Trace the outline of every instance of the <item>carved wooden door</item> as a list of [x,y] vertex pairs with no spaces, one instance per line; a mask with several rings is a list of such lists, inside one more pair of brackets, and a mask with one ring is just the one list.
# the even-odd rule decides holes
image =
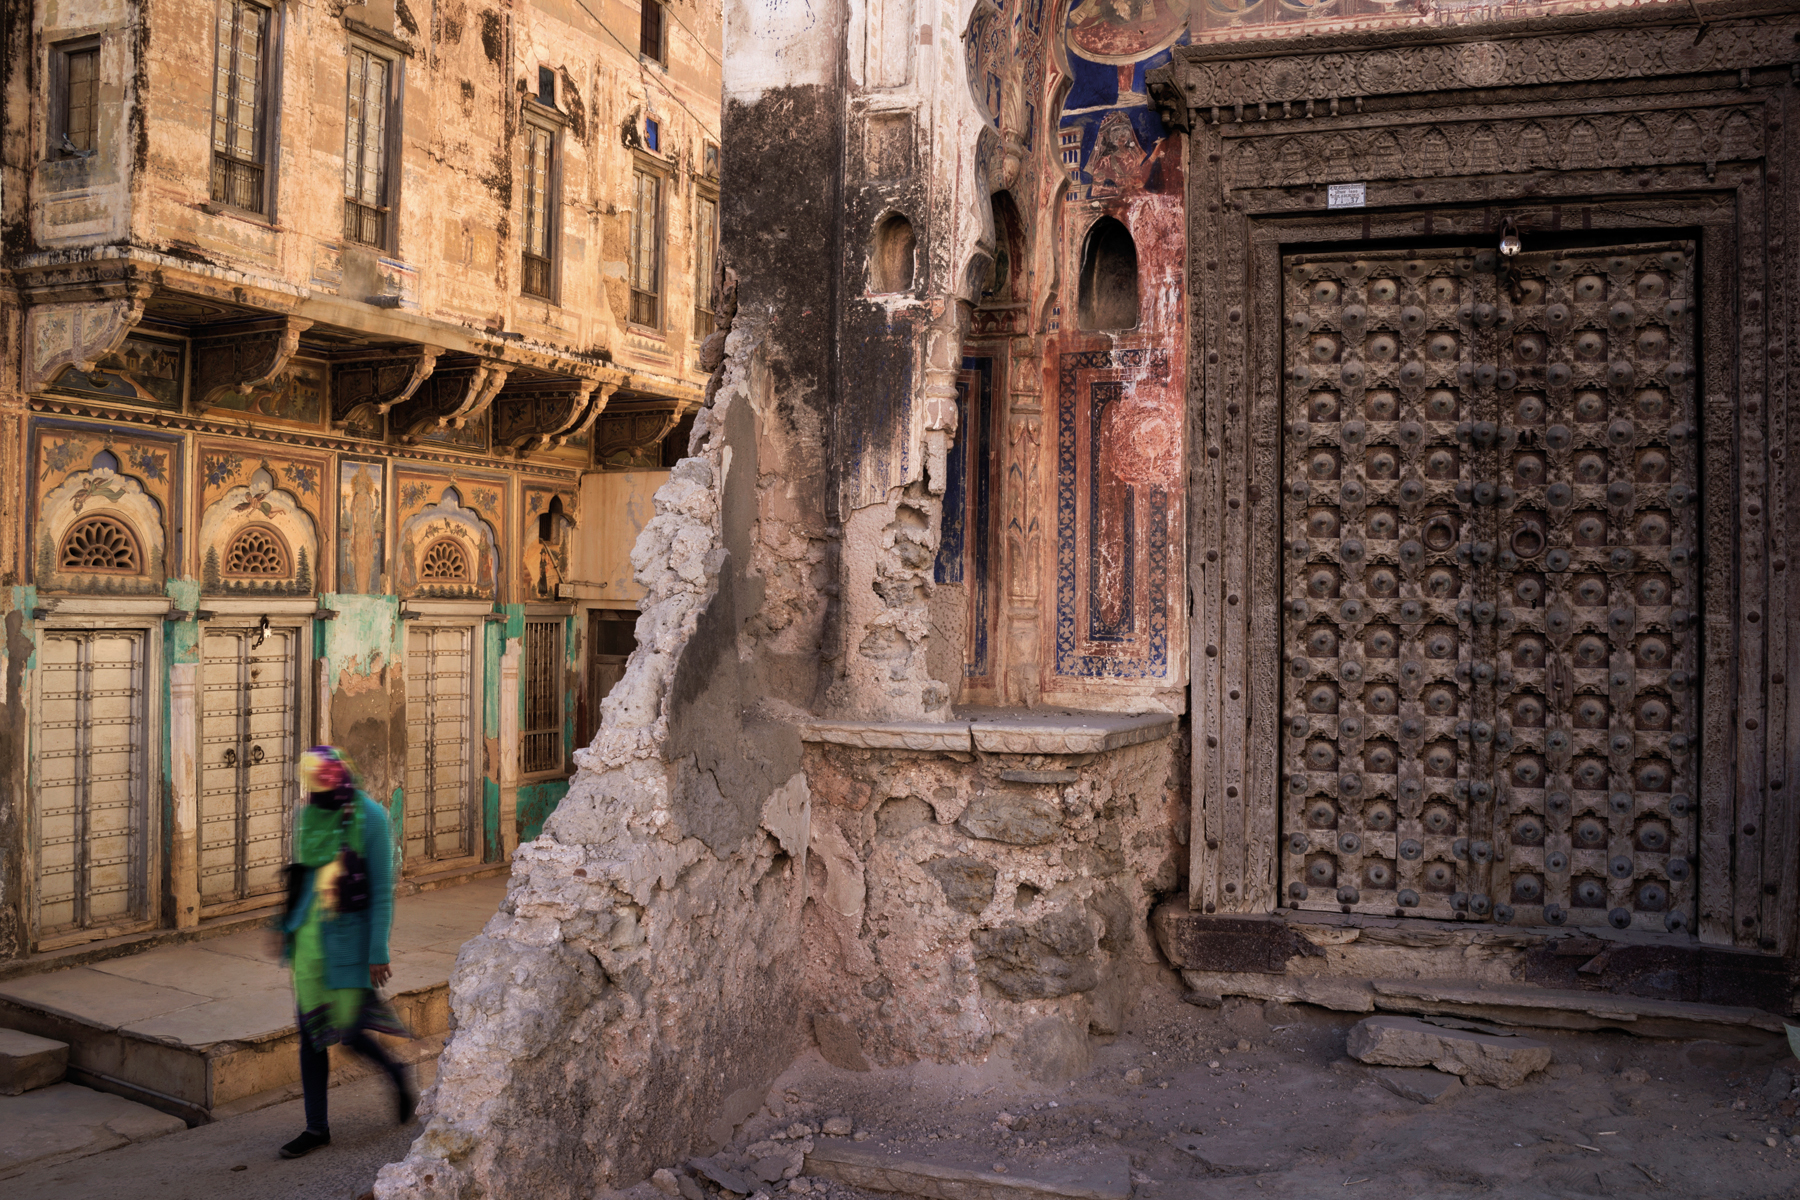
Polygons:
[[473,707],[474,628],[468,625],[410,626],[407,633],[407,768],[404,801],[405,859],[409,862],[454,860],[475,854],[472,780],[474,776]]
[[132,629],[60,630],[46,631],[39,649],[39,697],[34,751],[36,872],[35,921],[39,949],[126,931],[143,923],[151,913],[146,881],[149,821],[147,783],[149,755],[145,686],[147,633]]
[[284,889],[283,867],[290,859],[291,826],[298,801],[297,761],[301,698],[297,680],[300,636],[298,627],[212,627],[207,628],[201,644],[199,848],[199,889],[203,909],[212,914],[265,903]]
[[1690,242],[1502,256],[1478,248],[1285,258],[1284,685],[1282,779],[1284,900],[1300,908],[1679,931],[1693,927],[1694,906],[1699,511]]

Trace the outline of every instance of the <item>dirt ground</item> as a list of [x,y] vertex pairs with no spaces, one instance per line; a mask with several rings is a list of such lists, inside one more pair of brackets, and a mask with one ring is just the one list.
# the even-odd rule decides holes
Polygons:
[[[1213,1010],[1185,1005],[1175,995],[1147,990],[1126,1032],[1098,1047],[1090,1074],[1061,1088],[1032,1085],[998,1063],[976,1068],[914,1067],[858,1073],[835,1070],[811,1051],[779,1078],[766,1108],[748,1120],[722,1158],[792,1129],[841,1116],[874,1141],[910,1155],[1006,1168],[1012,1175],[1128,1155],[1134,1199],[1365,1196],[1396,1198],[1632,1196],[1754,1200],[1800,1197],[1800,1129],[1787,1071],[1800,1069],[1782,1042],[1745,1048],[1708,1041],[1653,1041],[1622,1034],[1519,1030],[1554,1047],[1553,1065],[1516,1088],[1464,1087],[1434,1105],[1404,1099],[1380,1084],[1381,1071],[1345,1057],[1346,1034],[1359,1017],[1315,1008],[1232,1000]],[[873,1200],[875,1194],[806,1176],[765,1188],[771,1198],[802,1194],[818,1200]],[[647,1183],[630,1195],[659,1196]]]

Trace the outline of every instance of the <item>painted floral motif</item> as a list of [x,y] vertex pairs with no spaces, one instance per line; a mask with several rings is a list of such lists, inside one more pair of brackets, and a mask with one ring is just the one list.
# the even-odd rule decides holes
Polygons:
[[497,519],[498,507],[498,494],[495,490],[486,488],[476,488],[471,490],[471,502],[473,507],[490,521]]
[[427,502],[432,487],[426,482],[412,482],[403,485],[400,490],[400,501],[402,509],[412,509]]
[[294,489],[304,495],[313,495],[318,486],[318,470],[312,466],[291,464],[283,468],[283,476],[293,485]]
[[243,462],[241,455],[233,453],[207,454],[202,460],[202,471],[207,487],[217,487],[237,477],[242,472]]
[[67,472],[78,463],[92,457],[89,443],[81,439],[68,438],[52,443],[43,452],[44,468],[39,477],[46,480],[50,475]]
[[167,455],[146,450],[140,447],[130,447],[127,452],[127,461],[134,471],[147,480],[162,482],[166,480],[167,464]]

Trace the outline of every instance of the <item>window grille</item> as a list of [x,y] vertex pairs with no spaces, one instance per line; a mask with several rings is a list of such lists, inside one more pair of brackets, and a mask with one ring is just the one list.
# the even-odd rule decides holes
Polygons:
[[439,582],[465,582],[469,580],[468,558],[461,544],[453,538],[441,538],[427,547],[420,560],[419,573],[420,580]]
[[211,199],[261,214],[264,210],[264,61],[269,11],[243,0],[219,0],[216,29],[217,53],[215,70]]
[[274,530],[263,526],[253,525],[241,531],[229,545],[225,556],[224,573],[231,576],[248,577],[287,577],[291,572],[286,544]]
[[696,198],[694,250],[695,272],[695,315],[694,328],[696,338],[704,338],[713,332],[715,325],[712,293],[715,270],[717,238],[718,204],[715,199],[702,196]]
[[521,289],[527,294],[548,298],[551,292],[550,268],[552,199],[549,193],[552,170],[552,132],[534,125],[527,125],[525,220]]
[[524,715],[521,734],[521,770],[528,775],[563,770],[562,640],[563,624],[562,620],[526,621],[524,633],[522,683],[524,694]]
[[391,67],[386,60],[354,45],[349,50],[346,115],[344,236],[348,240],[376,246],[386,245],[388,206],[386,141]]
[[663,7],[659,0],[641,0],[640,51],[643,56],[660,63],[665,62],[663,48],[663,28],[664,20]]
[[653,172],[640,169],[634,172],[633,203],[630,249],[631,322],[655,328],[660,326],[661,259],[661,178]]
[[[96,148],[98,115],[98,47],[90,47],[65,53],[63,63],[64,81],[62,134],[75,151],[91,151]],[[52,150],[66,150],[68,146],[56,145]]]
[[110,516],[96,515],[79,520],[65,534],[58,558],[61,569],[67,571],[131,574],[141,573],[143,560],[135,533],[123,522]]

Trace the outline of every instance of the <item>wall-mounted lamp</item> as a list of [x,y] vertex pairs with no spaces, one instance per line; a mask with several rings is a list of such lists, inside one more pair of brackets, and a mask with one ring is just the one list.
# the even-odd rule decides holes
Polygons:
[[1510,258],[1520,253],[1522,249],[1522,240],[1512,220],[1508,219],[1503,226],[1498,248],[1501,255]]

